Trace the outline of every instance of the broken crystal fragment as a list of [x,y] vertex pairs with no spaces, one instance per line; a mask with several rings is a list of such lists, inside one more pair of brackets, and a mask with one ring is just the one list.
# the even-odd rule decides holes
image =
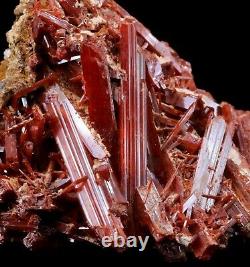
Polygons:
[[161,199],[159,192],[156,186],[152,180],[147,183],[148,184],[137,189],[136,200],[139,215],[140,223],[146,225],[153,236],[157,242],[158,242],[167,237],[171,237],[174,233],[174,229],[171,223],[168,219],[165,209],[164,204]]

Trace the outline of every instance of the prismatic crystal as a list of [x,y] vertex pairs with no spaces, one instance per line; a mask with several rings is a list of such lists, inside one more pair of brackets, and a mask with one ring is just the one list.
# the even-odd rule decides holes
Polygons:
[[[209,93],[196,87],[190,64],[184,60],[166,43],[157,40],[152,33],[113,0],[99,1],[55,0],[21,1],[19,8],[23,13],[9,34],[15,45],[11,43],[7,58],[0,67],[0,234],[0,244],[12,240],[21,241],[28,249],[50,243],[60,235],[66,240],[82,242],[89,241],[101,246],[101,239],[108,236],[115,247],[114,235],[118,235],[125,239],[130,235],[150,235],[154,244],[168,260],[180,259],[190,250],[198,259],[210,259],[216,249],[225,246],[227,239],[236,229],[249,237],[250,226],[250,151],[250,113],[237,110],[228,103],[217,103]],[[16,35],[16,28],[25,35]]]

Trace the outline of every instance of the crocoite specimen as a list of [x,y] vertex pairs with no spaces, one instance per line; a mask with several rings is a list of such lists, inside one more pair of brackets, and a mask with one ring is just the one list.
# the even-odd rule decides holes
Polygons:
[[[32,248],[46,240],[52,242],[59,234],[70,240],[89,241],[99,244],[102,237],[118,235],[125,237],[132,234],[151,235],[157,247],[168,257],[178,258],[186,251],[192,251],[197,258],[209,259],[215,249],[223,246],[237,225],[246,236],[250,230],[250,200],[249,133],[250,117],[248,112],[238,111],[227,103],[217,104],[209,93],[197,88],[193,79],[190,64],[179,57],[167,43],[158,41],[142,24],[132,17],[113,0],[38,0],[34,1],[21,1],[19,8],[20,18],[9,34],[10,45],[9,56],[4,62],[5,70],[1,75],[0,152],[0,201],[6,208],[0,211],[0,243],[14,237],[17,241],[21,239],[25,246]],[[17,42],[21,36],[22,28],[27,39]]]

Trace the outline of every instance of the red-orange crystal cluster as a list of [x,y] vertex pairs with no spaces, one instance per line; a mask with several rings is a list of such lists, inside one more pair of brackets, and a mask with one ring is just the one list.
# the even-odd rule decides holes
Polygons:
[[146,28],[113,0],[42,0],[37,0],[29,7],[32,14],[32,37],[35,44],[34,59],[30,70],[37,76],[37,82],[30,87],[18,91],[2,109],[0,115],[0,243],[12,238],[22,241],[27,247],[31,248],[60,236],[70,240],[89,241],[100,244],[101,238],[117,234],[125,238],[132,234],[151,235],[153,241],[164,255],[179,258],[180,254],[190,251],[199,259],[209,259],[216,248],[224,247],[236,226],[246,236],[250,230],[250,117],[249,112],[237,111],[228,103],[217,104],[208,92],[198,89],[194,82],[190,64],[179,57],[167,43],[158,41]]

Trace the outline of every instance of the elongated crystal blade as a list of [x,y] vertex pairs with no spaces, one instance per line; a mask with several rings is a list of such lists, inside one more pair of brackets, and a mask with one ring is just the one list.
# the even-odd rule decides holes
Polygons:
[[[211,187],[208,194],[212,196],[217,196],[220,190],[221,183],[226,166],[229,156],[229,154],[232,148],[233,141],[231,132],[227,129],[227,131],[225,135],[224,141],[222,145],[220,156],[217,163],[216,169],[211,182]],[[215,200],[210,198],[211,199],[207,199],[206,210],[210,210],[210,209],[214,204]]]
[[79,134],[84,144],[88,149],[90,153],[91,153],[93,157],[99,159],[103,159],[107,156],[107,152],[99,145],[93,136],[86,124],[80,116],[75,110],[73,106],[68,99],[65,99],[65,105],[66,103],[68,107],[70,112],[73,116],[74,113],[76,115],[72,117],[77,128]]
[[145,61],[141,53],[137,51],[137,42],[136,31],[133,23],[126,22],[121,25],[121,42],[120,46],[121,60],[121,65],[126,73],[126,77],[122,82],[122,83],[119,107],[120,137],[120,171],[122,179],[122,188],[127,199],[132,200],[137,187],[145,185],[147,180],[146,171],[147,173],[147,88],[145,82]]
[[190,107],[186,113],[176,125],[175,127],[166,140],[163,144],[161,149],[168,149],[170,145],[174,140],[182,129],[185,124],[190,118],[194,112],[196,105],[196,103],[193,103]]
[[158,40],[144,25],[133,17],[124,9],[118,4],[114,1],[106,0],[107,4],[111,6],[119,15],[125,18],[131,17],[129,19],[133,19],[135,28],[139,35],[141,35],[159,55],[165,58],[170,62],[172,62],[173,65],[177,71],[181,73],[182,71],[181,65],[178,63],[171,53],[172,51],[169,46],[165,43]]
[[39,11],[38,13],[38,17],[40,18],[48,24],[52,24],[56,26],[57,27],[62,28],[66,30],[70,31],[76,28],[75,27],[75,26],[71,24],[67,21],[63,19],[57,17],[45,11]]
[[83,72],[83,78],[85,85],[85,90],[87,99],[89,103],[88,108],[90,120],[94,123],[94,126],[103,139],[105,144],[110,151],[112,147],[112,142],[115,135],[116,128],[116,124],[112,94],[108,65],[106,63],[105,54],[103,50],[95,43],[90,42],[82,44],[81,56]]
[[79,200],[87,220],[92,229],[101,237],[106,235],[110,236],[117,232],[123,236],[124,236],[123,227],[119,217],[114,216],[111,211],[113,205],[119,204],[122,198],[115,180],[113,174],[110,173],[109,179],[98,183],[91,162],[88,157],[84,146],[73,118],[75,113],[71,113],[73,107],[68,107],[66,98],[58,86],[56,84],[47,91],[44,106],[54,125],[51,125],[53,132],[55,138],[65,163],[69,176],[73,183],[84,177],[88,177],[86,183],[78,194]]
[[[189,215],[193,206],[196,201],[202,209],[211,208],[212,201],[207,202],[207,198],[202,195],[208,195],[210,191],[218,194],[219,188],[226,165],[226,163],[230,149],[232,145],[232,140],[230,132],[226,133],[227,127],[225,120],[219,116],[212,119],[207,130],[203,139],[202,145],[199,154],[199,156],[191,193],[192,193],[190,199],[188,199],[184,206],[189,208]],[[194,198],[192,195],[196,195]],[[194,201],[190,201],[191,198]]]

